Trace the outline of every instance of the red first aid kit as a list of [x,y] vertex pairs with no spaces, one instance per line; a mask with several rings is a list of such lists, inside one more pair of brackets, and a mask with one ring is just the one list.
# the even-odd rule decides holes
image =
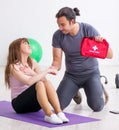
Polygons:
[[109,46],[108,42],[104,39],[102,40],[104,41],[98,42],[100,41],[96,41],[94,37],[86,37],[82,39],[81,44],[81,55],[84,56],[89,57],[100,58],[104,59],[105,57],[106,59],[107,53]]

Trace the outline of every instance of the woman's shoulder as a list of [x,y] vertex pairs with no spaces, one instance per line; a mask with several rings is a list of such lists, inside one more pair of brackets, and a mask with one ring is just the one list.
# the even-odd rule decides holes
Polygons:
[[20,65],[18,64],[11,64],[9,65],[10,71],[10,75],[14,75],[13,74],[20,71]]
[[19,70],[20,64],[18,63],[13,63],[15,64],[10,64],[10,70],[15,70],[13,69],[18,70]]

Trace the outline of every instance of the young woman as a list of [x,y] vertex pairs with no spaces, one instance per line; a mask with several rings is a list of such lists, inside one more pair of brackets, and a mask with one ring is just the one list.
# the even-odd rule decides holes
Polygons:
[[[9,50],[6,68],[5,69],[5,82],[7,86],[11,89],[11,93],[12,105],[14,109],[17,113],[21,113],[34,112],[41,110],[41,108],[44,110],[45,114],[44,120],[47,122],[55,124],[62,124],[63,122],[67,122],[69,121],[66,117],[64,113],[62,112],[56,92],[52,85],[50,81],[45,78],[46,75],[52,73],[56,75],[57,71],[51,68],[49,68],[43,71],[40,70],[37,62],[34,60],[30,58],[30,53],[31,55],[32,51],[28,42],[27,38],[21,38],[14,40],[9,46]],[[54,108],[54,112],[52,111],[51,106]]]

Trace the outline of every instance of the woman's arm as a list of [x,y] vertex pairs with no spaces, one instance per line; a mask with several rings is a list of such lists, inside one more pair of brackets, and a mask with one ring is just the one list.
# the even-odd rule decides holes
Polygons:
[[57,73],[57,71],[55,69],[49,68],[45,70],[40,72],[40,73],[30,76],[25,74],[15,66],[13,66],[15,67],[11,66],[11,75],[15,77],[16,79],[25,84],[29,86],[30,86],[39,81],[43,79],[43,77],[44,79],[46,75],[52,73]]

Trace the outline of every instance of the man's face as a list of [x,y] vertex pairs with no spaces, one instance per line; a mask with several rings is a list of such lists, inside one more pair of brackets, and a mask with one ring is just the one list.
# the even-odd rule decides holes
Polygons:
[[57,19],[57,23],[58,25],[60,30],[65,34],[67,34],[71,32],[73,26],[71,25],[73,25],[73,21],[69,22],[66,18],[67,17],[63,16]]

